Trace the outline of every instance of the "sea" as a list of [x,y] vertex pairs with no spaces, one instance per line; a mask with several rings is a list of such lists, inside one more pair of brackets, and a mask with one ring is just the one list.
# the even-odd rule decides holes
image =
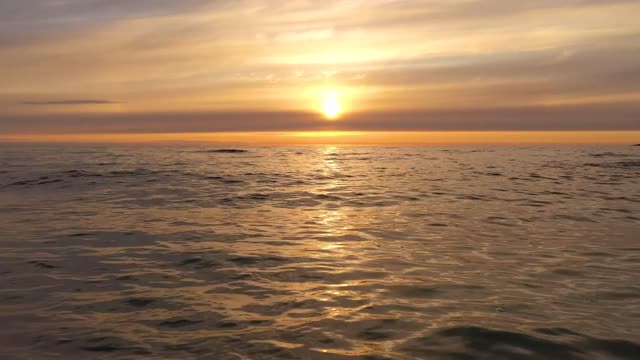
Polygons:
[[0,144],[0,359],[363,359],[640,359],[640,148],[629,146],[464,146],[446,147],[284,146],[227,148],[209,145],[52,145]]

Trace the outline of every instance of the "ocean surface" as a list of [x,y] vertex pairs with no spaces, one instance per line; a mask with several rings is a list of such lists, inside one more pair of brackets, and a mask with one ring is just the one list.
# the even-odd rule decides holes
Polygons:
[[599,147],[360,147],[356,146],[252,147],[226,152],[212,146],[124,146],[0,145],[0,358],[5,359],[627,359],[640,359],[640,148],[623,146]]

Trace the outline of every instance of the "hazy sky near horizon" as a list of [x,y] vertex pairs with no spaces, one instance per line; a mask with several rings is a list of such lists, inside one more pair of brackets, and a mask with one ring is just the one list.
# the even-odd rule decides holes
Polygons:
[[[204,132],[226,131],[401,130],[640,130],[640,3],[636,0],[543,0],[531,1],[493,0],[295,0],[289,1],[259,0],[3,0],[0,9],[0,134]],[[345,111],[339,121],[329,122],[320,115],[323,93],[337,93]]]

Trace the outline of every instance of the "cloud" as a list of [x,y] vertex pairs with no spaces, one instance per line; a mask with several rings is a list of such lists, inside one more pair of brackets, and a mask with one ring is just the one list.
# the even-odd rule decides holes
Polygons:
[[25,101],[21,104],[30,105],[89,105],[112,104],[118,104],[121,102],[117,102],[108,100],[84,99],[76,99],[72,100],[66,100],[44,101]]
[[[7,131],[202,131],[322,129],[328,125],[313,115],[319,91],[326,87],[338,87],[351,96],[345,107],[350,115],[331,126],[346,130],[417,129],[618,129],[632,127],[639,109],[623,102],[640,99],[640,26],[635,15],[640,9],[637,0],[545,0],[526,2],[507,0],[326,0],[322,1],[236,0],[25,0],[0,2],[0,105],[0,126]],[[119,115],[107,113],[115,109],[106,104],[118,104]],[[121,103],[103,99],[126,99]]]
[[0,3],[0,20],[16,23],[22,23],[45,22],[52,23],[75,22],[135,18],[151,16],[165,16],[199,10],[214,5],[221,1],[195,0],[184,0],[180,1],[170,0],[138,0],[134,1],[124,0],[23,0],[19,1],[4,1]]
[[115,114],[1,116],[0,121],[0,133],[17,134],[149,133],[233,132],[252,131],[317,131],[321,130],[340,131],[460,131],[511,130],[515,131],[538,130],[562,131],[599,130],[640,130],[640,124],[637,120],[640,109],[639,102],[621,102],[612,104],[534,106],[475,108],[447,110],[388,112],[366,112],[346,114],[338,121],[327,121],[320,114],[305,112],[225,112],[191,113]]

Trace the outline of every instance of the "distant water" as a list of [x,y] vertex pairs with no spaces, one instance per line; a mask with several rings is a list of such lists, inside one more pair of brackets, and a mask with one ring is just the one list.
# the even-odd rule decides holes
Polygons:
[[2,145],[0,149],[0,358],[9,359],[480,359],[640,359],[640,149],[632,147],[493,147],[473,148],[345,147],[247,148],[243,151],[221,151],[213,147],[87,147]]

